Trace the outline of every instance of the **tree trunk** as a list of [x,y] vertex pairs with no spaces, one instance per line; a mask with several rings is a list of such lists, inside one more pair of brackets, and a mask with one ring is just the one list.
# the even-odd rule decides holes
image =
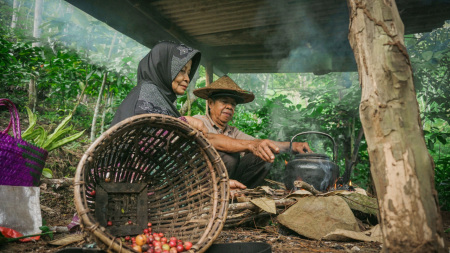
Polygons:
[[[42,21],[42,14],[43,0],[35,0],[35,6],[34,21],[33,36],[35,39],[36,40],[40,39],[41,35],[41,28],[40,28]],[[34,47],[39,47],[41,42],[37,41],[31,44]]]
[[106,96],[105,94],[105,100],[106,102],[103,111],[101,122],[101,135],[104,132],[105,128],[105,121],[106,115],[111,109],[113,97],[113,93],[112,92],[108,92]]
[[25,20],[25,30],[28,30],[28,24],[31,24],[32,18],[34,21],[34,18],[30,17],[31,15],[31,13],[35,3],[33,2],[32,1],[30,8],[29,6],[28,10]]
[[14,0],[13,3],[13,13],[12,18],[11,27],[13,30],[16,26],[18,18],[18,13],[19,11],[18,4],[19,6],[18,1],[20,0]]
[[[107,69],[104,74],[104,75],[100,91],[98,97],[94,112],[93,120],[91,128],[91,134],[90,139],[92,143],[95,140],[96,134],[96,122],[98,117],[99,111],[101,104],[102,97],[106,84],[108,72]],[[107,56],[107,61],[110,59],[112,52],[113,47],[117,36],[117,32],[115,32],[110,46],[108,55]],[[105,108],[106,106],[106,100],[105,102]]]
[[35,76],[33,75],[31,75],[29,83],[28,96],[28,107],[33,111],[31,112],[35,112],[35,109],[37,100],[37,96],[35,80]]
[[352,153],[351,158],[349,162],[348,163],[346,159],[346,164],[345,171],[342,178],[343,178],[343,182],[344,184],[348,184],[350,180],[353,169],[356,165],[358,160],[359,148],[362,138],[364,134],[363,128],[361,128],[358,133],[357,137],[354,141]]
[[108,98],[108,94],[105,94],[105,99],[104,97],[105,104],[102,111],[101,122],[100,129],[100,133],[101,135],[104,131],[104,127],[105,119],[108,108],[108,104],[109,100]]
[[266,98],[267,96],[267,92],[269,84],[269,81],[272,75],[268,74],[266,74],[265,77],[266,77],[265,79],[264,86],[263,97]]
[[[34,23],[33,36],[36,40],[37,39],[41,37],[41,32],[40,27],[42,20],[42,10],[43,0],[35,0],[35,4]],[[31,74],[31,78],[30,78],[28,94],[29,94],[29,107],[34,113],[35,111],[35,107],[37,102],[36,83],[36,78],[35,76]],[[32,43],[32,47],[40,46],[40,42],[36,42]]]
[[99,111],[100,106],[101,102],[102,95],[106,85],[107,75],[107,73],[109,72],[105,71],[103,78],[102,84],[99,93],[96,105],[94,111],[93,119],[91,129],[91,134],[90,139],[92,143],[95,140],[96,136],[96,122],[98,117]]
[[377,192],[383,238],[385,252],[444,252],[443,230],[434,183],[434,165],[426,147],[421,126],[410,61],[404,43],[404,27],[399,15],[395,1],[383,0],[348,0],[350,11],[350,26],[349,39],[356,58],[362,92],[360,108],[361,120],[367,142],[371,166],[371,171]]

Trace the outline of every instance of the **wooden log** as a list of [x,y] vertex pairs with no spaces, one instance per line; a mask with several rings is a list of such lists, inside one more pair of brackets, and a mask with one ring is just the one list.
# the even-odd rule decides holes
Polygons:
[[295,187],[304,189],[310,192],[314,195],[320,194],[321,192],[315,189],[314,186],[313,186],[309,184],[304,181],[294,181],[294,185]]
[[[244,202],[242,203],[237,203],[229,204],[228,210],[231,211],[242,210],[246,209],[253,210],[258,208],[257,206],[250,202]],[[284,207],[289,206],[295,203],[297,201],[294,199],[281,199],[279,200],[275,200],[275,203],[276,207]]]
[[248,222],[255,222],[256,220],[265,219],[269,219],[271,216],[271,214],[264,212],[262,213],[256,213],[246,214],[245,216],[241,217],[234,217],[232,216],[228,218],[228,216],[226,222],[224,225],[225,228],[230,228],[235,227]]
[[349,206],[352,210],[356,210],[372,215],[377,216],[378,210],[378,208],[377,199],[364,195],[355,193],[356,194],[343,195],[339,195]]
[[69,178],[51,179],[45,178],[40,180],[41,184],[46,184],[52,186],[53,188],[68,187],[72,185],[74,181],[73,178]]

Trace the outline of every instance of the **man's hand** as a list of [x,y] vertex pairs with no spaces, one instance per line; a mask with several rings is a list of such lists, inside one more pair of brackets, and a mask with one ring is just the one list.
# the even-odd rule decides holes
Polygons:
[[274,153],[278,154],[280,150],[278,146],[272,141],[267,139],[256,139],[252,141],[251,140],[249,151],[253,153],[254,155],[259,157],[265,161],[268,162],[272,163],[275,159],[275,157]]
[[207,136],[208,132],[209,132],[207,128],[201,120],[190,116],[184,116],[188,122],[190,126],[191,126],[196,129],[200,131],[206,136]]
[[313,153],[313,152],[310,148],[308,143],[306,142],[293,142],[292,145],[292,149],[294,152],[301,153]]
[[229,181],[230,189],[230,198],[238,197],[242,194],[238,193],[240,192],[238,191],[248,188],[243,184],[239,182],[240,181],[230,179]]
[[[275,159],[274,153],[277,154],[281,151],[277,144],[280,142],[275,142],[268,139],[261,139],[247,140],[237,139],[226,136],[222,134],[216,134],[210,133],[207,137],[214,147],[219,151],[230,153],[243,152],[251,152],[256,156],[267,162],[272,163]],[[289,146],[289,142],[287,142],[287,150]]]

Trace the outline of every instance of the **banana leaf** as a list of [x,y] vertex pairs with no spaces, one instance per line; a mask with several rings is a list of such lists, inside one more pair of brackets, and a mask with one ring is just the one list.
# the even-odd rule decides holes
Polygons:
[[[34,132],[34,125],[35,127],[37,120],[37,116],[29,109],[31,108],[25,107],[27,111],[29,122],[30,125],[29,126],[22,134],[22,138],[26,140],[27,140],[30,135]],[[30,140],[32,139],[34,138],[30,138]]]
[[59,140],[65,135],[72,131],[73,127],[72,126],[61,130],[54,134],[50,136],[49,135],[47,139],[44,143],[42,147],[42,148],[47,149],[47,147],[51,145],[51,143],[55,142]]
[[38,137],[42,134],[43,130],[43,128],[36,128],[38,129],[33,129],[31,132],[30,130],[28,134],[25,138],[22,134],[22,137],[23,139],[31,142],[36,143],[36,139],[38,139]]
[[72,117],[72,113],[65,117],[63,121],[58,125],[54,131],[50,134],[41,126],[35,128],[37,120],[37,116],[27,107],[26,108],[29,119],[30,125],[22,135],[22,138],[28,141],[32,142],[37,146],[50,151],[57,148],[69,143],[75,140],[80,137],[85,131],[79,132],[65,138],[64,136],[68,134],[73,130],[73,126],[66,127],[70,121]]
[[39,135],[34,139],[34,143],[35,142],[37,146],[42,147],[43,142],[45,141],[48,133],[47,132],[43,127],[39,126],[36,130],[37,131],[39,131]]
[[80,137],[81,137],[84,132],[84,130],[82,131],[77,133],[73,135],[67,137],[58,141],[52,143],[45,149],[49,152],[54,149],[64,145],[73,141]]
[[40,147],[42,147],[43,144],[47,138],[48,134],[48,132],[42,127],[40,126],[37,128],[42,129],[42,132],[38,138],[36,142],[36,144]]
[[72,113],[69,113],[69,114],[57,127],[53,132],[53,133],[48,136],[48,139],[53,140],[54,140],[55,136],[58,135],[58,132],[65,128],[65,127],[68,123],[72,117]]

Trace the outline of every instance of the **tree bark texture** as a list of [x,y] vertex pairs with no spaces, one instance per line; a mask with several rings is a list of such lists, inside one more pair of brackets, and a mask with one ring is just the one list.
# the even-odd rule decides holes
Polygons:
[[395,1],[391,0],[348,0],[350,14],[349,39],[356,59],[362,91],[360,114],[368,146],[372,175],[378,196],[379,211],[384,243],[383,248],[384,252],[444,252],[443,230],[434,183],[434,164],[427,150],[423,135],[409,57],[404,42],[404,27],[399,15]]
[[[35,4],[34,21],[33,37],[38,40],[41,36],[41,28],[40,28],[42,21],[42,14],[43,4],[43,0],[35,0]],[[40,42],[35,42],[31,44],[34,47],[38,47],[40,46]]]

